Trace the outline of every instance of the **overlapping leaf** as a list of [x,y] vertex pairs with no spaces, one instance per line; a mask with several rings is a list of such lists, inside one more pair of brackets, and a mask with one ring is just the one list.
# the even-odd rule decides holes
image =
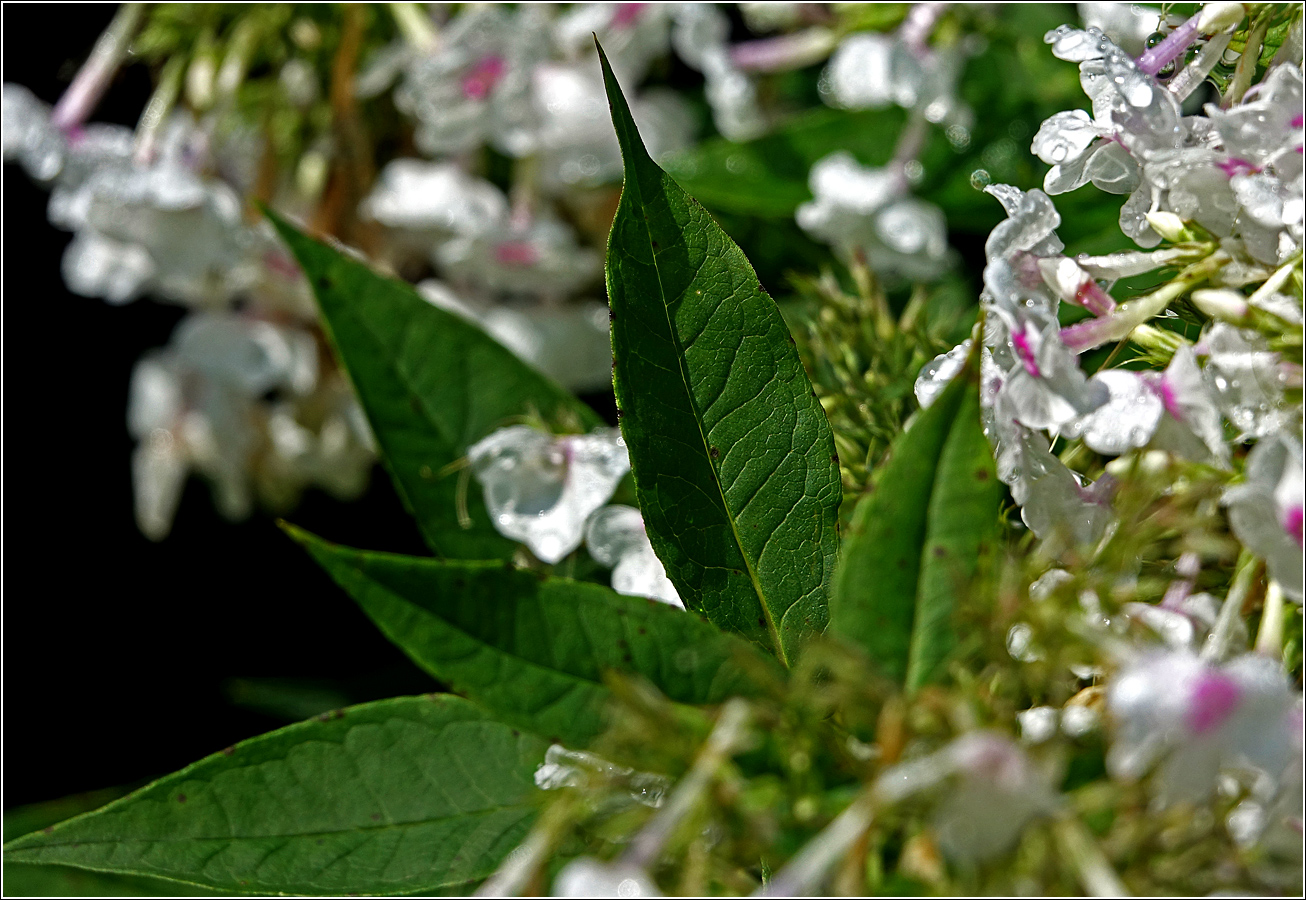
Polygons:
[[517,545],[495,531],[478,490],[466,491],[467,521],[458,523],[458,476],[443,469],[462,457],[469,445],[519,416],[534,413],[553,421],[567,420],[587,430],[602,423],[589,407],[522,361],[472,323],[428,303],[407,284],[382,277],[357,260],[309,238],[274,216],[270,216],[309,278],[321,309],[326,329],[356,389],[394,481],[431,548],[442,557],[482,559],[511,556]]
[[940,674],[940,666],[956,642],[951,619],[958,597],[965,593],[997,537],[997,513],[1003,492],[980,420],[977,359],[974,354],[968,364],[928,409],[924,410],[895,442],[871,492],[859,502],[844,545],[831,599],[830,631],[863,647],[884,672],[913,690]]
[[625,185],[607,249],[607,284],[613,318],[614,382],[640,504],[652,544],[684,602],[719,625],[773,649],[788,662],[805,636],[823,630],[827,617],[825,586],[832,574],[838,547],[836,520],[841,491],[832,435],[776,305],[762,290],[747,259],[704,210],[649,158],[613,73],[603,57],[605,83],[625,166]]
[[731,696],[759,690],[752,676],[774,668],[774,662],[747,643],[687,613],[651,600],[623,596],[599,585],[548,577],[495,562],[449,562],[359,551],[333,545],[297,529],[288,529],[395,643],[422,667],[507,722],[573,746],[583,746],[603,728],[603,709],[611,694],[602,682],[605,669],[632,672],[647,678],[673,700],[694,704],[718,703]]
[[315,894],[464,893],[489,874],[526,833],[535,811],[528,798],[546,743],[495,721],[467,701],[444,694],[386,700],[349,708],[257,737],[206,758],[101,809],[19,838],[5,846],[5,863],[59,864],[104,872],[159,876],[231,892]]

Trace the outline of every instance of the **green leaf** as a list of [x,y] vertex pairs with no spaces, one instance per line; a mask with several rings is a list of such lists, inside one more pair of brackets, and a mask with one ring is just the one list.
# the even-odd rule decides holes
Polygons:
[[603,423],[589,407],[525,363],[470,322],[427,303],[410,285],[378,275],[361,262],[307,237],[270,212],[269,216],[307,274],[323,314],[325,328],[358,393],[394,482],[430,547],[438,555],[453,558],[508,558],[518,545],[495,531],[479,489],[464,482],[469,523],[458,523],[459,475],[446,472],[445,467],[463,457],[468,446],[522,415],[537,414],[566,427],[588,430]]
[[997,514],[1004,490],[996,477],[992,453],[980,421],[977,356],[973,354],[966,367],[894,443],[870,493],[859,502],[845,543],[831,598],[830,631],[863,647],[887,675],[903,682],[910,692],[936,677],[956,641],[951,621],[957,597],[964,595],[997,538]]
[[719,625],[768,646],[787,663],[804,637],[823,630],[827,617],[825,589],[838,551],[837,510],[842,491],[832,435],[777,306],[761,289],[749,261],[703,209],[649,158],[606,57],[601,57],[607,93],[625,164],[625,184],[609,240],[606,275],[611,308],[615,390],[641,510],[654,548],[685,603]]
[[545,742],[495,721],[467,701],[446,694],[391,699],[348,708],[254,738],[206,758],[101,809],[14,840],[5,846],[5,863],[56,864],[104,872],[157,876],[232,892],[314,894],[444,892],[464,893],[487,876],[526,833],[533,817],[533,772],[543,758]]
[[[5,860],[3,867],[4,894],[9,897],[218,896],[222,893],[194,886],[185,886],[162,879],[95,872],[58,865],[15,864]],[[3,817],[4,839],[8,841],[102,806],[129,793],[129,788],[122,787],[89,792],[6,810]]]
[[773,661],[746,642],[722,632],[696,616],[653,600],[622,596],[600,585],[544,576],[496,562],[448,562],[360,551],[331,544],[289,525],[289,532],[362,607],[381,630],[420,666],[507,722],[573,746],[583,746],[603,729],[603,710],[611,694],[603,682],[604,670],[634,672],[648,679],[672,700],[690,704],[719,703],[733,695],[757,693],[759,686],[751,675],[776,669]]

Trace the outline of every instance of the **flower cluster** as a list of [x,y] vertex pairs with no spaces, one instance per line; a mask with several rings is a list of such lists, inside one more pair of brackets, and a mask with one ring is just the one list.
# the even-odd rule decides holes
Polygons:
[[[1030,149],[1051,166],[1042,191],[989,186],[1008,216],[988,237],[982,294],[981,401],[998,471],[1047,558],[1085,559],[1119,528],[1114,503],[1119,479],[1131,477],[1137,464],[1202,466],[1221,474],[1229,530],[1244,549],[1242,567],[1225,600],[1190,592],[1202,565],[1195,552],[1176,565],[1185,572],[1161,604],[1128,603],[1113,623],[1091,590],[1080,594],[1083,623],[1076,626],[1111,663],[1080,672],[1106,678],[1104,707],[1111,725],[1107,770],[1122,781],[1148,776],[1160,801],[1204,802],[1230,772],[1258,772],[1257,825],[1300,770],[1301,702],[1272,656],[1241,653],[1230,660],[1255,558],[1263,559],[1269,576],[1258,646],[1277,653],[1284,601],[1302,602],[1302,439],[1301,364],[1303,221],[1301,41],[1287,40],[1256,85],[1234,79],[1222,102],[1207,102],[1201,114],[1183,115],[1182,104],[1209,73],[1245,16],[1241,4],[1213,4],[1152,42],[1137,60],[1097,27],[1056,29],[1045,36],[1056,57],[1076,62],[1093,111],[1060,112],[1043,122]],[[1050,197],[1092,183],[1103,192],[1129,195],[1120,213],[1120,230],[1139,247],[1099,256],[1068,256],[1056,232],[1062,221]],[[1060,727],[1070,734],[1097,727],[1082,707],[1035,707],[1019,715],[1027,741],[1042,741]],[[927,407],[974,353],[969,339],[924,367],[915,386],[920,405]],[[1042,662],[1026,625],[1016,624],[1007,638],[1009,651],[1018,661]],[[1150,272],[1155,287],[1139,297],[1113,298],[1114,286]],[[1054,568],[1030,588],[1035,600],[1075,578]],[[1147,625],[1138,642],[1120,642],[1130,621]],[[1110,367],[1123,346],[1138,348],[1127,366]],[[1105,344],[1118,344],[1105,363],[1087,353]],[[1200,332],[1177,329],[1179,307]]]

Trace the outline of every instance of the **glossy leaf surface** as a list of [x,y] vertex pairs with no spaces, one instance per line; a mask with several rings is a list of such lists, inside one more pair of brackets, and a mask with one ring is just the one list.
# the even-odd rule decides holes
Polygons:
[[774,661],[739,639],[686,612],[655,601],[620,595],[600,585],[545,576],[493,562],[447,562],[360,551],[334,545],[294,528],[291,533],[357,602],[382,630],[420,666],[510,724],[573,746],[583,746],[603,728],[603,709],[611,694],[602,681],[605,669],[634,673],[648,679],[672,700],[693,704],[717,703],[758,689],[749,673],[775,670]]
[[826,589],[838,550],[836,520],[841,491],[832,435],[776,304],[760,287],[750,262],[710,216],[649,158],[614,75],[603,58],[604,78],[625,167],[625,184],[608,245],[607,282],[612,314],[615,390],[640,505],[651,541],[685,604],[721,626],[771,648],[787,663],[805,637],[823,629],[827,619]]
[[318,894],[466,893],[488,875],[525,834],[536,811],[529,799],[535,769],[544,757],[545,742],[493,720],[470,702],[444,694],[366,703],[265,734],[208,757],[99,810],[17,839],[4,848],[7,863],[60,864],[107,872],[160,876],[232,892]]
[[356,389],[398,491],[413,514],[428,544],[439,555],[451,558],[510,558],[517,545],[494,529],[477,484],[464,484],[468,521],[458,522],[459,474],[444,469],[464,456],[468,446],[523,414],[539,414],[548,421],[588,430],[603,423],[589,407],[522,361],[472,323],[427,302],[410,285],[380,276],[362,263],[305,235],[275,217],[271,218],[308,277],[322,311],[325,328]]

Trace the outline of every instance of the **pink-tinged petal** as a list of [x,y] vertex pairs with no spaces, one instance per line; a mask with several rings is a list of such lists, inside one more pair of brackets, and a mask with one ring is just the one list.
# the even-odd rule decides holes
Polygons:
[[1285,510],[1282,523],[1286,533],[1294,539],[1299,548],[1303,548],[1303,505],[1298,505]]
[[1242,689],[1233,679],[1222,673],[1213,671],[1202,674],[1193,687],[1187,713],[1187,726],[1196,735],[1205,734],[1218,728],[1233,714],[1242,696]]
[[539,253],[532,243],[528,241],[506,241],[498,244],[495,248],[494,254],[496,262],[505,265],[523,267],[533,265],[539,261]]
[[616,28],[624,28],[632,25],[640,19],[644,11],[651,4],[645,3],[625,3],[619,5],[612,21],[612,26]]
[[463,77],[461,83],[462,91],[465,98],[473,100],[484,100],[507,71],[507,64],[503,58],[493,53],[479,59]]
[[1108,315],[1117,307],[1115,302],[1093,279],[1086,279],[1078,288],[1075,293],[1075,302],[1087,309],[1098,317]]

